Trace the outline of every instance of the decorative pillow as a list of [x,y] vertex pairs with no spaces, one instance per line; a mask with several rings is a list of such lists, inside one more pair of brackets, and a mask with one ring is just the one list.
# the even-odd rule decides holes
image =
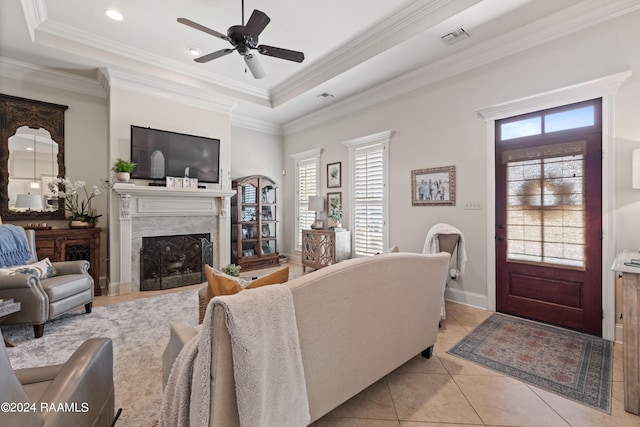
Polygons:
[[57,275],[57,271],[48,258],[43,259],[43,260],[30,264],[5,268],[0,268],[0,275],[10,275],[25,274],[34,275],[42,279],[53,277]]
[[248,282],[239,278],[228,275],[208,265],[205,265],[205,274],[208,284],[207,298],[210,299],[215,296],[230,295],[234,294],[244,289]]
[[206,264],[205,269],[205,276],[207,277],[208,287],[207,297],[210,299],[215,296],[232,295],[245,289],[251,289],[266,285],[284,283],[288,280],[289,274],[289,266],[285,267],[252,281],[230,276],[215,269]]
[[262,286],[273,284],[279,284],[286,283],[289,277],[289,265],[278,270],[257,279],[248,284],[247,289],[251,289],[256,288]]

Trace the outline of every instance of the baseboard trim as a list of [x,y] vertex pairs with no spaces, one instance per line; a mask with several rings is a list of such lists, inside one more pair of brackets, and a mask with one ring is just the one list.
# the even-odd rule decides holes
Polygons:
[[445,300],[466,305],[485,310],[488,310],[488,300],[486,295],[479,294],[465,291],[447,286],[445,289]]
[[623,329],[624,327],[622,323],[616,323],[615,326],[614,342],[618,344],[623,344]]

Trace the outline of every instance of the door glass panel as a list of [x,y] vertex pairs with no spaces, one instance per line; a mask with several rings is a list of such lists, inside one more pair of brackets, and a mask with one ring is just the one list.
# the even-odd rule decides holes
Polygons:
[[[585,231],[584,210],[584,157],[582,153],[571,155],[549,156],[544,147],[533,148],[525,160],[507,162],[507,259],[511,261],[520,261],[571,266],[585,268],[584,236]],[[540,153],[541,157],[532,161],[531,153]]]

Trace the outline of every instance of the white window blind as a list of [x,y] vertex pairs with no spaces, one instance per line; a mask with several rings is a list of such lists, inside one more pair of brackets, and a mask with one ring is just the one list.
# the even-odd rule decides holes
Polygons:
[[354,217],[353,221],[354,231],[354,250],[356,255],[370,255],[384,251],[385,231],[385,184],[384,179],[385,163],[384,148],[383,144],[375,144],[365,147],[355,149],[353,159],[353,207]]
[[315,219],[315,212],[308,210],[308,200],[309,196],[318,195],[319,176],[318,178],[319,160],[318,156],[317,157],[296,161],[296,230],[295,249],[299,250],[301,247],[302,230],[310,228]]

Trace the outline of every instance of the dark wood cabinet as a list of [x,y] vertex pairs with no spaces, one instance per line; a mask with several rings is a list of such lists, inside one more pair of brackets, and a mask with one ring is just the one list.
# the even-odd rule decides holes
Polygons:
[[237,191],[231,201],[232,206],[231,249],[231,262],[240,266],[246,270],[271,266],[279,264],[277,248],[277,195],[275,182],[266,176],[254,175],[233,180],[233,189]]
[[39,259],[48,258],[53,262],[61,261],[86,260],[90,261],[90,273],[94,281],[94,295],[101,295],[100,284],[100,236],[101,228],[87,228],[85,229],[47,229],[43,230],[39,229],[35,230],[36,250]]

